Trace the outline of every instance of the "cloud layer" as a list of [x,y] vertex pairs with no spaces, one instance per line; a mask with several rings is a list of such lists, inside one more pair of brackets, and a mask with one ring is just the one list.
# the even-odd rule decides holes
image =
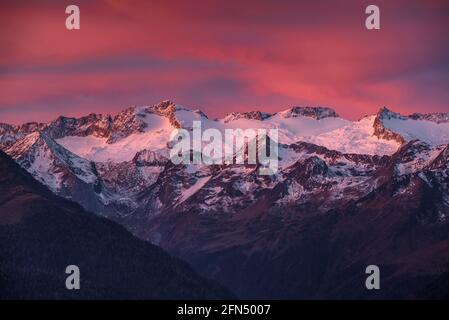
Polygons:
[[385,105],[403,113],[422,112],[449,112],[449,3],[445,1],[375,1],[381,10],[381,31],[368,31],[364,27],[366,1],[335,0],[301,1],[258,0],[234,1],[114,1],[78,1],[81,12],[81,31],[65,30],[65,5],[62,1],[42,1],[24,1],[0,6],[0,122],[19,123],[32,120],[45,121],[61,115],[76,116],[91,112],[114,113],[130,105],[147,105],[169,98],[188,106],[199,107],[212,117],[222,116],[228,112],[255,109],[274,111],[293,105],[323,105],[335,108],[342,116],[354,119],[370,113]]

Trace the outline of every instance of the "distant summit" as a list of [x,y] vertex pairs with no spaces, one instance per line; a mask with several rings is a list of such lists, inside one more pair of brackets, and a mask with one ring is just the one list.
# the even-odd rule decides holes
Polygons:
[[290,118],[303,116],[304,117],[309,117],[318,120],[330,117],[340,117],[333,109],[325,107],[303,107],[295,106],[291,108],[284,111],[279,112],[283,118]]

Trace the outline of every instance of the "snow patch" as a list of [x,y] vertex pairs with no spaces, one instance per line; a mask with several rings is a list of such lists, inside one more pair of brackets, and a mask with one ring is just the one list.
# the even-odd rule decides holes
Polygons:
[[188,188],[183,190],[180,197],[179,203],[183,202],[193,195],[203,187],[211,178],[211,176],[206,176],[208,177],[203,177],[198,179],[192,186]]

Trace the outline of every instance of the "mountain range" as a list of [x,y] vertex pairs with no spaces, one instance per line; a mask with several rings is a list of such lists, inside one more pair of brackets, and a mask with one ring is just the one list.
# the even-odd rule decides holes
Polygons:
[[[155,105],[129,108],[114,116],[93,114],[79,118],[60,117],[48,123],[29,123],[21,125],[0,124],[0,148],[55,194],[78,203],[86,210],[121,224],[138,238],[157,245],[190,263],[197,272],[224,285],[241,298],[399,298],[438,297],[448,293],[435,285],[449,272],[449,167],[449,114],[414,114],[406,116],[382,107],[377,114],[354,121],[343,119],[333,109],[322,107],[292,107],[278,113],[267,113],[259,111],[231,113],[222,119],[210,119],[201,110],[191,110],[168,100]],[[279,172],[271,176],[258,175],[257,165],[175,165],[169,159],[169,135],[176,128],[191,129],[193,120],[201,121],[202,128],[277,128],[279,132]],[[365,287],[365,267],[372,264],[379,265],[382,276],[382,290],[369,291]]]
[[[231,293],[216,283],[198,276],[186,263],[165,253],[162,249],[134,237],[121,226],[84,210],[80,205],[57,196],[37,181],[4,153],[0,152],[0,299],[7,299],[182,299],[220,299],[234,297]],[[80,268],[80,290],[67,290],[65,286],[66,276],[66,267],[74,264]]]

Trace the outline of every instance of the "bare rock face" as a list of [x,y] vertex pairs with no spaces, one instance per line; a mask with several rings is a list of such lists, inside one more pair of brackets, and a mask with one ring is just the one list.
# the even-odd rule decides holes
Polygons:
[[[349,162],[350,156],[329,152],[315,153],[295,163],[285,170],[283,179],[267,181],[248,171],[238,178],[233,170],[228,174],[222,171],[220,180],[212,176],[200,191],[180,205],[168,207],[149,223],[146,235],[158,235],[153,241],[192,263],[200,272],[226,284],[240,296],[250,298],[388,298],[415,297],[442,273],[434,271],[448,260],[449,232],[449,170],[447,166],[447,148],[434,150],[417,141],[406,144],[392,157],[372,158],[356,158],[357,162]],[[381,266],[384,287],[377,293],[368,292],[363,284],[365,266],[375,263]],[[310,146],[301,145],[302,152]],[[263,277],[268,271],[271,277]],[[238,265],[239,273],[233,272]]]
[[10,146],[20,139],[31,133],[43,130],[47,125],[42,123],[30,122],[20,125],[12,125],[0,123],[0,149],[4,149]]
[[381,139],[392,140],[396,141],[400,143],[405,143],[405,139],[397,133],[385,127],[383,123],[383,119],[390,119],[394,118],[399,119],[405,119],[404,117],[396,113],[390,111],[388,108],[384,107],[378,113],[375,119],[374,124],[374,135]]
[[257,120],[262,121],[272,116],[273,114],[263,112],[259,111],[252,111],[248,112],[233,112],[229,114],[224,118],[224,122],[226,123],[243,118],[244,119]]
[[[402,115],[391,111],[385,107],[380,109],[374,121],[374,135],[380,139],[393,140],[402,144],[413,139],[409,137],[414,135],[412,122],[421,122],[421,124],[428,122],[432,122],[435,124],[432,128],[438,129],[438,125],[449,122],[449,113],[433,113],[425,114],[417,113],[407,116]],[[401,122],[409,122],[408,132],[405,132],[403,135],[387,127],[384,123],[389,120],[397,120],[398,124]],[[437,136],[442,134],[442,132],[436,133],[437,131],[429,134],[431,140],[433,136]]]
[[170,100],[166,100],[149,108],[150,111],[154,113],[168,118],[170,122],[171,125],[175,128],[181,128],[181,124],[176,117],[175,112],[179,109],[177,105],[171,101]]
[[301,107],[295,106],[281,113],[282,117],[286,118],[295,117],[301,116],[310,117],[317,120],[326,118],[331,117],[338,117],[338,115],[333,109],[325,107]]
[[92,135],[98,137],[107,137],[111,128],[112,119],[111,117],[92,113],[87,116],[76,118],[60,117],[46,126],[45,131],[46,134],[53,139],[61,138],[67,136],[85,136]]
[[270,113],[262,112],[257,110],[248,112],[233,112],[229,114],[224,118],[224,122],[226,123],[240,119],[246,119],[263,121],[277,114],[284,118],[307,117],[318,120],[330,117],[338,117],[338,115],[333,109],[324,107],[303,107],[295,106],[284,111],[277,113]]

